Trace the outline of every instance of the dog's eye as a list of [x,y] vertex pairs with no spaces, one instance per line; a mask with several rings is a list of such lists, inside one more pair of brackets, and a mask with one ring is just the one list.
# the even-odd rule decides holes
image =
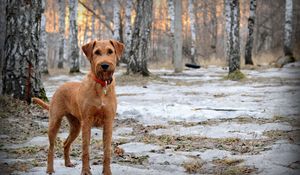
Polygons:
[[95,53],[96,55],[100,55],[101,56],[102,55],[100,51],[98,50],[96,50]]
[[113,53],[114,52],[110,49],[108,49],[108,53],[107,51],[108,55],[109,55]]

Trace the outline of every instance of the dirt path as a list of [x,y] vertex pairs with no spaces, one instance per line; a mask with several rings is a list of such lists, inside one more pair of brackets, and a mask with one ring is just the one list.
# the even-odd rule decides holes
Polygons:
[[[224,80],[227,70],[216,67],[205,68],[196,71],[188,70],[181,74],[174,74],[169,70],[152,70],[154,75],[149,78],[123,76],[121,71],[117,73],[118,115],[115,123],[113,139],[114,151],[112,166],[113,174],[206,174],[300,174],[300,141],[299,136],[300,98],[300,75],[299,62],[281,69],[243,70],[248,79],[239,82]],[[46,112],[35,106],[28,106],[21,102],[5,97],[1,97],[0,163],[1,174],[45,174],[46,155],[48,142],[46,134],[48,117]],[[55,163],[56,174],[80,174],[81,140],[79,136],[72,147],[71,159],[78,164],[75,168],[67,168],[63,166],[62,154],[62,142],[67,136],[68,128],[65,121],[58,136]],[[91,161],[93,174],[102,174],[102,130],[94,128],[92,132],[91,151]],[[57,86],[66,81],[81,81],[82,75],[73,76],[57,75],[46,79],[45,84],[47,95],[51,98]]]

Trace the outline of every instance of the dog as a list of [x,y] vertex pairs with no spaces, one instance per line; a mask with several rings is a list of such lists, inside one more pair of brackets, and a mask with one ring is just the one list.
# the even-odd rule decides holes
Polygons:
[[87,75],[82,82],[67,82],[60,86],[53,95],[50,105],[37,98],[33,98],[33,102],[48,110],[49,110],[49,123],[48,130],[49,146],[47,164],[47,173],[51,174],[54,172],[53,161],[55,140],[62,120],[65,115],[70,125],[70,130],[68,138],[64,141],[64,159],[66,167],[74,167],[69,158],[70,147],[72,143],[77,137],[81,129],[82,135],[82,168],[81,175],[91,175],[89,160],[89,149],[92,127],[103,127],[103,147],[104,151],[103,170],[103,175],[111,175],[111,170],[110,166],[111,158],[111,149],[113,122],[116,115],[117,101],[115,91],[115,79],[113,75],[115,71],[117,62],[122,56],[124,49],[124,45],[116,40],[94,40],[82,46],[82,50],[91,64],[91,70]]

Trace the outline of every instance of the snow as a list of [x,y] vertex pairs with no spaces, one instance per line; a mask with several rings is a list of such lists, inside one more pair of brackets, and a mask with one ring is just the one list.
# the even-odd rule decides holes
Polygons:
[[[300,115],[299,83],[300,71],[298,62],[280,69],[276,68],[252,70],[241,70],[247,75],[247,80],[240,82],[225,80],[223,78],[229,70],[213,66],[196,70],[187,70],[179,74],[174,74],[172,70],[165,69],[161,70],[149,70],[154,74],[167,81],[154,80],[147,83],[146,87],[130,84],[116,87],[118,98],[118,119],[135,118],[140,125],[162,125],[166,128],[152,130],[149,134],[157,135],[190,136],[201,136],[211,138],[267,139],[262,132],[274,130],[289,131],[300,129],[288,122],[240,123],[220,119],[230,119],[238,117],[260,118],[271,119],[275,116],[294,119]],[[270,150],[263,151],[256,155],[247,154],[243,155],[235,155],[230,151],[214,149],[187,152],[165,149],[161,146],[153,144],[148,144],[136,141],[118,145],[126,154],[141,155],[148,155],[148,165],[133,166],[113,163],[111,168],[113,174],[145,174],[149,175],[164,174],[186,174],[182,164],[196,156],[207,162],[217,159],[230,158],[240,158],[246,160],[241,164],[258,167],[258,174],[300,174],[299,169],[288,168],[292,163],[299,162],[300,146],[286,141],[277,142],[270,146]],[[67,81],[81,81],[85,75],[68,76],[61,75],[51,77],[45,82],[46,94],[50,99],[59,85]],[[71,174],[81,174],[81,162],[77,160],[75,169],[64,167],[63,160],[55,158],[55,165],[56,175]],[[128,126],[115,128],[113,135],[113,140],[120,139],[125,139],[129,140],[134,138],[134,129]],[[16,148],[33,145],[48,145],[47,136],[37,136],[22,145],[12,145]],[[199,122],[208,120],[220,120],[217,123],[187,127],[179,124],[175,125],[168,124],[172,121],[193,122]],[[26,173],[22,172],[17,173],[32,175],[44,174],[46,167],[36,167]],[[92,133],[92,139],[102,140],[102,129],[93,128]],[[92,174],[101,174],[103,165],[91,165]],[[58,137],[65,139],[69,133],[59,133]],[[115,76],[121,76],[121,70]],[[166,152],[157,153],[162,150]]]
[[149,152],[153,150],[158,150],[163,149],[159,146],[151,144],[147,144],[138,142],[132,142],[130,143],[123,144],[119,146],[120,148],[124,149],[125,153],[138,153]]
[[220,124],[211,126],[200,125],[189,127],[176,126],[166,129],[158,129],[151,132],[151,134],[158,135],[162,135],[185,136],[197,136],[213,138],[231,138],[252,139],[259,139],[264,138],[262,135],[264,131],[276,130],[280,130],[287,131],[292,130],[292,127],[287,123],[280,124],[278,123],[255,124],[243,124],[231,122],[225,122]]

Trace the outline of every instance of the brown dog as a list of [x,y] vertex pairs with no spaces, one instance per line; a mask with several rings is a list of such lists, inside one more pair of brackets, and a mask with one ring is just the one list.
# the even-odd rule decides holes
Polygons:
[[115,92],[115,81],[113,77],[117,62],[124,50],[124,45],[118,41],[112,40],[103,40],[99,41],[92,41],[82,46],[83,51],[87,57],[91,64],[91,70],[84,80],[81,82],[68,82],[59,87],[53,96],[50,106],[38,98],[34,98],[32,100],[50,112],[48,134],[50,146],[49,144],[47,171],[50,174],[54,172],[53,163],[54,146],[56,138],[63,116],[65,115],[70,125],[70,132],[68,137],[64,143],[64,154],[65,166],[70,167],[74,166],[70,160],[69,153],[71,144],[77,137],[82,130],[82,175],[89,175],[91,174],[89,162],[89,147],[92,127],[103,127],[103,147],[104,151],[103,172],[106,175],[110,175],[111,173],[110,165],[111,155],[112,130],[114,118],[116,114],[117,102]]

